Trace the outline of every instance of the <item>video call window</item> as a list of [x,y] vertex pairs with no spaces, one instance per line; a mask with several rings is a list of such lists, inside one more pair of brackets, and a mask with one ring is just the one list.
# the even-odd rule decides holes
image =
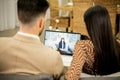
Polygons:
[[53,48],[53,49],[58,51],[62,54],[68,55],[72,55],[73,53],[74,47],[77,41],[80,40],[81,36],[79,33],[72,33],[68,32],[56,31],[46,30],[45,32],[44,43],[45,45],[50,47]]

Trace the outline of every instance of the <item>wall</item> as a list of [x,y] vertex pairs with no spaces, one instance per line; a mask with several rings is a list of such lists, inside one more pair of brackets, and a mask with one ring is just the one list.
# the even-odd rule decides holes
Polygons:
[[16,0],[0,0],[0,31],[8,29],[11,29],[15,27],[16,21],[16,17],[15,13],[16,9],[15,11],[16,5]]
[[[19,24],[17,18],[17,0],[0,0],[0,31],[5,31],[3,30],[12,29],[16,27],[14,26],[19,26]],[[72,1],[70,0],[58,0],[60,6],[61,5],[68,3],[66,2],[68,1]],[[46,16],[46,20],[49,19],[50,19],[50,9],[48,9],[47,12]],[[61,12],[60,13],[61,15]]]

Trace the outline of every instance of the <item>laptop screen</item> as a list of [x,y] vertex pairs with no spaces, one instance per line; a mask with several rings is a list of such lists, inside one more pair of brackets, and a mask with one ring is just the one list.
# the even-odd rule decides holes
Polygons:
[[44,44],[47,46],[48,46],[54,49],[55,50],[59,51],[61,54],[66,55],[72,55],[73,53],[74,47],[77,41],[81,39],[81,34],[79,33],[73,33],[67,32],[59,31],[45,30]]

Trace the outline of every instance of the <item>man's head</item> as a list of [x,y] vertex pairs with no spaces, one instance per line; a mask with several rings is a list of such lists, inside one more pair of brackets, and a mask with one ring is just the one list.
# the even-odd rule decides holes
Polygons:
[[[47,10],[49,6],[49,4],[47,0],[18,0],[17,4],[18,12],[18,18],[21,24],[24,25],[35,26],[38,20],[39,22],[40,20],[40,19],[44,18]],[[42,23],[41,21],[40,24]]]

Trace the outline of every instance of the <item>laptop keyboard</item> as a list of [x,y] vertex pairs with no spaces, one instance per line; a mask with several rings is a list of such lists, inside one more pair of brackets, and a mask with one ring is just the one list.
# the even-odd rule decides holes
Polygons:
[[62,55],[61,55],[64,66],[65,66],[69,67],[71,63],[72,59],[72,56]]

